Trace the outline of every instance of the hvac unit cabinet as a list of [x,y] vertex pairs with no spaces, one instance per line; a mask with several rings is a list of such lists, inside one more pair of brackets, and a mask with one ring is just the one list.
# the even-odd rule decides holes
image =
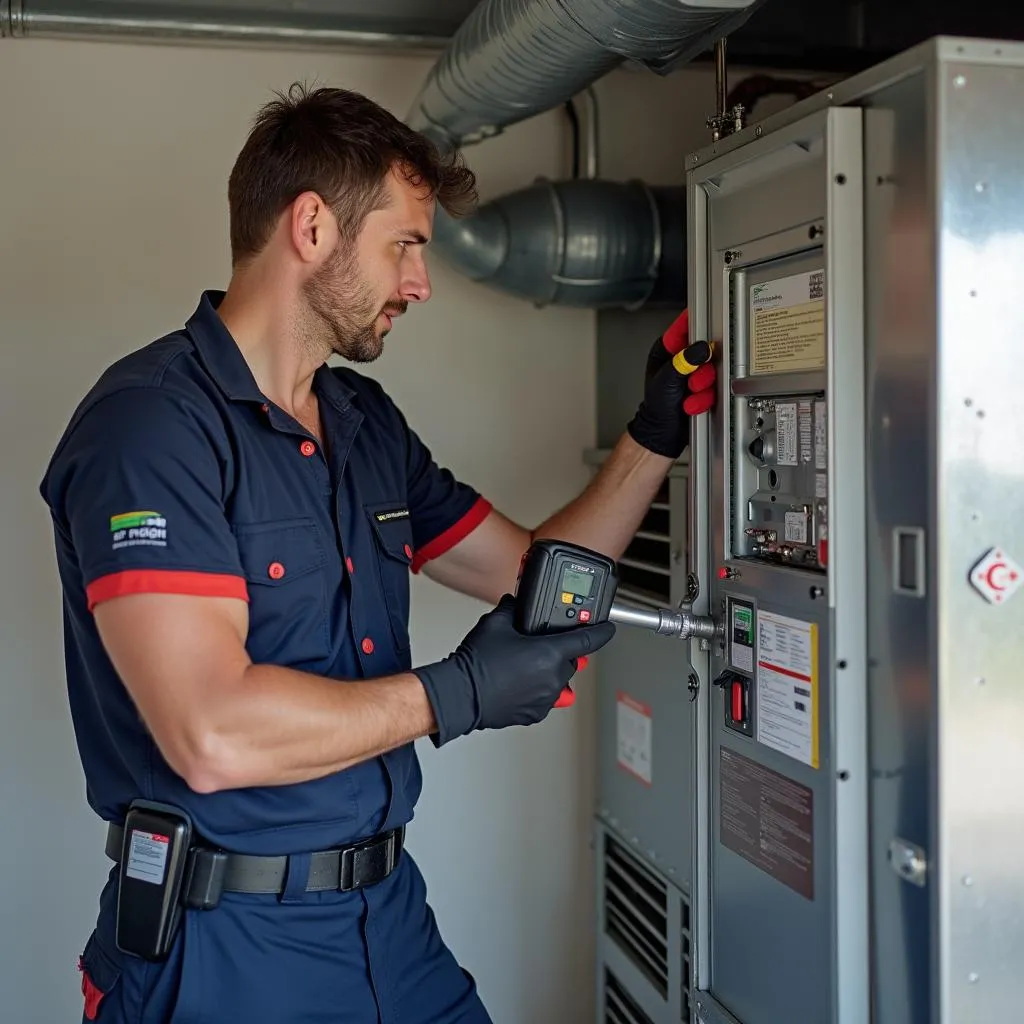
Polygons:
[[935,40],[687,158],[690,320],[693,337],[718,340],[721,389],[714,413],[700,419],[688,457],[668,483],[669,513],[687,521],[659,599],[673,605],[694,595],[692,610],[719,623],[717,640],[684,644],[622,630],[600,659],[600,788],[596,828],[600,907],[599,1021],[647,1024],[958,1024],[1019,1019],[1024,996],[1024,690],[1019,677],[1024,658],[1024,455],[1024,307],[1020,303],[1024,232],[1024,48],[1018,44]]
[[[643,1024],[653,1020],[689,1021],[690,953],[690,888],[693,810],[691,788],[678,783],[690,774],[693,761],[693,689],[684,643],[640,630],[619,628],[615,643],[601,652],[598,680],[598,802],[597,827],[600,970],[598,1005],[605,1006],[606,1020]],[[619,564],[619,600],[656,607],[676,606],[687,594],[689,473],[685,458],[674,467]]]

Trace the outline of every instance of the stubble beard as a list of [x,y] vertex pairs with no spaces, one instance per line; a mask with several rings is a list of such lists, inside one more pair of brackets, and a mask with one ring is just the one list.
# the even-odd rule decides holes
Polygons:
[[376,321],[382,311],[397,315],[405,311],[406,303],[397,301],[389,302],[382,308],[378,307],[370,287],[359,272],[352,247],[340,242],[331,256],[304,287],[310,313],[310,342],[319,348],[328,347],[330,351],[351,362],[368,363],[377,359],[383,351],[383,339],[389,331],[378,332]]

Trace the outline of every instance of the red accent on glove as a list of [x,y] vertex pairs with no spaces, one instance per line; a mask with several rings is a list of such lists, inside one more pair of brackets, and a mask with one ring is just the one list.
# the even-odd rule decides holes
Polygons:
[[674,355],[687,346],[689,339],[688,309],[684,309],[676,319],[662,335],[662,343],[667,352]]

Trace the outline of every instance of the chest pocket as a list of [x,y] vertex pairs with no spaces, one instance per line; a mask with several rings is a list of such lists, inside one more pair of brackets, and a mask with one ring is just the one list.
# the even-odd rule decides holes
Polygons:
[[383,598],[386,606],[396,649],[400,653],[408,652],[410,645],[408,623],[410,604],[410,568],[413,556],[411,523],[407,506],[395,501],[387,503],[376,503],[365,507],[374,537],[378,555],[377,561]]
[[328,559],[317,527],[313,519],[298,518],[235,525],[234,529],[250,598],[248,650],[254,661],[291,666],[307,666],[327,658],[330,652],[326,568]]

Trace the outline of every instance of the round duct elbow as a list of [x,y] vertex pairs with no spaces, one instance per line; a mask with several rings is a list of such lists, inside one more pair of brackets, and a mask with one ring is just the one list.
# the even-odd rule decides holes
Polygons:
[[637,308],[646,304],[683,305],[687,288],[682,188],[652,188],[640,182],[624,183],[586,179],[553,182],[541,179],[530,186],[487,203],[471,216],[455,220],[437,210],[432,248],[468,277],[543,306],[551,304],[594,309]]

